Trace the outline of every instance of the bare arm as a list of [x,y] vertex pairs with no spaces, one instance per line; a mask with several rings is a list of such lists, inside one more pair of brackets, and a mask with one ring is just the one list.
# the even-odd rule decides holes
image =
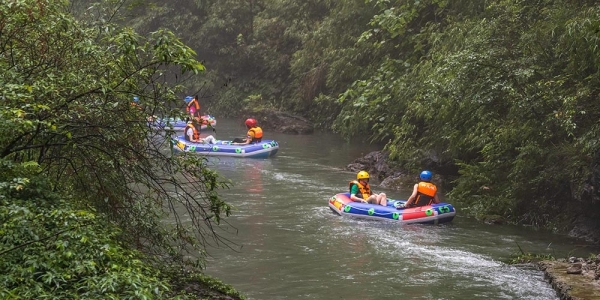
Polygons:
[[437,203],[436,204],[441,202],[439,199],[437,192],[434,196],[433,203]]
[[202,141],[200,140],[198,140],[194,139],[193,134],[193,130],[189,128],[188,128],[186,132],[186,135],[189,137],[190,141],[197,143]]
[[358,188],[356,185],[352,185],[351,189],[350,190],[350,198],[352,201],[359,202],[367,202],[367,200],[356,196],[357,191],[358,193]]
[[351,193],[350,198],[351,200],[357,202],[366,202],[366,200],[358,197],[356,195],[352,194]]
[[412,205],[416,198],[418,189],[418,184],[415,184],[411,196],[410,196],[405,204],[406,207],[410,207],[408,206]]

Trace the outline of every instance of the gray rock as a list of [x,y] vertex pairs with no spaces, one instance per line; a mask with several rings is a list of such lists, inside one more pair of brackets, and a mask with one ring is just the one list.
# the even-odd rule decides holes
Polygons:
[[372,178],[376,178],[382,181],[382,182],[389,177],[395,178],[401,176],[404,172],[400,170],[395,170],[389,165],[388,160],[388,153],[384,151],[374,151],[369,153],[363,157],[358,158],[353,162],[347,165],[346,169],[353,172],[357,172],[363,170],[369,172]]
[[291,114],[291,113],[274,110],[262,109],[264,110],[258,110],[246,112],[245,115],[249,118],[255,118],[258,122],[259,126],[264,130],[271,130],[277,132],[292,134],[310,134],[314,133],[314,125],[309,121],[303,117]]
[[568,235],[575,238],[582,239],[588,242],[596,244],[600,244],[600,232],[596,229],[600,227],[600,221],[598,220],[583,217],[579,217],[574,223],[573,228],[569,231]]
[[577,266],[573,266],[568,267],[566,271],[567,274],[581,274],[582,272],[582,270],[581,265]]

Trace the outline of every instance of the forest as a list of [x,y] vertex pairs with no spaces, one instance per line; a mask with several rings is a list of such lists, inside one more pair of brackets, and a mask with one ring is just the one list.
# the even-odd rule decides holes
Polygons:
[[[514,223],[567,231],[580,221],[600,228],[600,117],[599,84],[600,6],[595,1],[439,0],[219,0],[169,1],[113,0],[98,1],[10,0],[0,4],[0,246],[0,298],[71,297],[126,299],[188,297],[180,287],[189,278],[202,278],[203,257],[190,261],[188,251],[203,253],[204,246],[227,244],[215,229],[232,208],[220,199],[218,191],[230,183],[206,166],[204,159],[186,155],[173,157],[147,125],[147,115],[181,116],[182,95],[198,94],[210,113],[241,117],[254,110],[266,109],[290,112],[308,118],[318,129],[335,131],[349,140],[384,144],[396,166],[415,171],[427,168],[443,176],[447,199],[468,216],[499,215]],[[192,228],[183,226],[174,206],[183,206],[192,219]],[[175,225],[161,222],[165,215],[174,215]],[[133,96],[140,98],[141,108],[131,104]],[[235,295],[227,286],[218,286],[221,291]]]
[[172,30],[194,49],[207,68],[206,76],[187,83],[190,90],[201,92],[209,109],[216,114],[246,113],[250,109],[271,109],[289,111],[306,117],[318,128],[338,132],[349,140],[383,143],[398,166],[415,172],[427,167],[444,176],[448,199],[471,216],[499,215],[514,223],[567,231],[574,223],[585,222],[600,226],[595,220],[600,220],[599,85],[600,6],[594,1],[461,1],[431,0],[417,1],[311,0],[305,1],[277,0],[203,1],[174,1],[136,8],[127,22],[149,32],[165,26]]

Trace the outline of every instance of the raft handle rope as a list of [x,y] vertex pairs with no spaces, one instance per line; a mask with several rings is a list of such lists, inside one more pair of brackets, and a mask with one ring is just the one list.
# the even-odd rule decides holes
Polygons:
[[[374,212],[370,213],[369,214],[369,210],[374,209],[374,208],[365,209],[352,206],[345,204],[343,210],[343,211],[347,213],[352,209],[354,209],[358,211],[365,212],[370,215],[374,215]],[[443,207],[438,207],[438,214],[441,214],[450,212],[452,210],[447,206],[441,206]],[[435,208],[431,208],[424,211],[427,216],[432,216],[436,210]],[[398,212],[381,212],[383,213],[378,212],[377,215],[384,216],[398,214]]]

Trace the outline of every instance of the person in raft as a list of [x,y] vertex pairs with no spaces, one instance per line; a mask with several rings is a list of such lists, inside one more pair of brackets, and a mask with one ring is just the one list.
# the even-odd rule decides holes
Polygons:
[[257,126],[257,122],[254,118],[250,118],[245,121],[245,124],[248,130],[246,138],[236,138],[232,141],[231,145],[244,145],[252,143],[257,143],[262,141],[263,133],[262,129],[261,128]]
[[188,121],[185,130],[185,140],[193,143],[212,144],[216,143],[216,139],[211,135],[208,136],[204,138],[200,138],[200,135],[193,121]]
[[198,119],[201,117],[200,112],[200,106],[198,98],[198,95],[196,95],[192,98],[191,96],[186,97],[186,103],[187,101],[186,110],[188,114],[189,112],[191,120],[192,119]]
[[420,173],[420,182],[414,185],[413,191],[411,195],[405,204],[405,208],[423,206],[440,203],[440,201],[437,192],[437,188],[435,184],[431,183],[432,175],[430,171],[425,170]]
[[374,204],[378,204],[383,206],[387,206],[387,198],[386,194],[382,193],[376,194],[371,191],[369,183],[369,176],[368,172],[364,171],[357,172],[357,179],[352,181],[349,183],[350,195],[350,200],[357,202],[361,202]]
[[139,97],[137,96],[133,96],[133,102],[130,104],[135,107],[136,107],[141,110],[142,110],[142,106],[141,108],[139,101]]

